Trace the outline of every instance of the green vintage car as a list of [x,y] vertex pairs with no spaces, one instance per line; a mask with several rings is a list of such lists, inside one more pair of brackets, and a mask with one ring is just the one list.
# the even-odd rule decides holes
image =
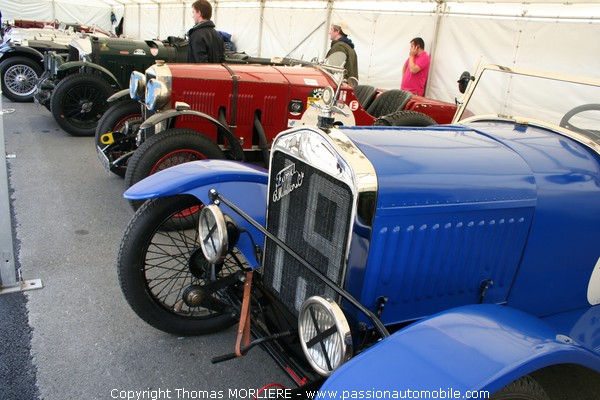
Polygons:
[[161,60],[169,62],[185,62],[187,57],[187,40],[171,36],[166,40],[138,40],[92,36],[83,39],[76,39],[70,42],[68,54],[50,51],[44,54],[44,71],[36,86],[35,100],[49,109],[61,128],[73,136],[93,136],[98,121],[107,108],[106,99],[118,90],[128,87],[131,72],[135,70],[143,70]]

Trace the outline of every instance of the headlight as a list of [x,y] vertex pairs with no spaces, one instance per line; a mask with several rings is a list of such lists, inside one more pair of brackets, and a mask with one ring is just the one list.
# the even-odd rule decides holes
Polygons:
[[133,71],[130,76],[129,86],[129,90],[130,96],[133,100],[144,100],[146,83],[144,74],[137,71]]
[[147,82],[145,96],[145,103],[148,110],[153,111],[161,108],[167,103],[168,99],[168,90],[167,86],[163,83],[155,79],[152,79]]
[[299,333],[301,345],[307,359],[316,372],[324,376],[328,376],[351,357],[352,343],[350,329],[346,319],[340,307],[331,299],[313,295],[302,304],[299,315]]
[[199,242],[205,257],[209,262],[214,264],[222,262],[226,255],[228,250],[228,244],[227,225],[224,217],[219,207],[215,205],[208,205],[203,208],[200,214],[199,221]]

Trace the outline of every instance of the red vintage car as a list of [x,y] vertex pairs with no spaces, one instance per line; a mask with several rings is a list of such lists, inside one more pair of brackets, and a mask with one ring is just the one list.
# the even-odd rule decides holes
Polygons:
[[339,91],[335,124],[348,126],[395,125],[425,126],[437,123],[449,123],[454,115],[457,105],[413,95],[403,90],[380,91],[371,86],[350,84],[341,81],[341,69],[323,64],[302,62],[291,60],[271,60],[247,58],[223,64],[174,64],[158,63],[147,69],[145,74],[136,71],[132,74],[129,90],[120,92],[110,100],[121,99],[106,112],[99,123],[96,133],[97,149],[100,159],[108,170],[125,177],[127,187],[158,171],[180,163],[207,158],[225,158],[267,164],[270,143],[279,132],[285,129],[308,124],[316,124],[319,112],[318,106],[327,86]]

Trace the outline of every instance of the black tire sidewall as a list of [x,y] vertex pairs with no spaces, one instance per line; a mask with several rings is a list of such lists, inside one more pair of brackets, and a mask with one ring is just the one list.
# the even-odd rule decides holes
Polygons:
[[416,111],[406,110],[402,110],[379,118],[374,124],[376,126],[404,126],[425,127],[435,125],[438,123],[427,115]]
[[96,146],[100,146],[100,137],[104,134],[110,131],[113,131],[116,125],[121,121],[129,116],[141,115],[141,106],[137,101],[131,100],[119,100],[108,108],[98,122],[95,132],[95,142]]
[[[208,159],[224,159],[225,155],[216,143],[207,136],[203,134],[189,129],[175,128],[154,135],[148,139],[138,147],[132,157],[129,159],[125,177],[125,183],[127,188],[132,186],[143,179],[150,175],[156,164],[162,157],[174,151],[188,149],[200,152]],[[142,201],[130,201],[130,204],[134,210],[140,207]]]
[[0,63],[0,70],[2,94],[8,99],[14,102],[29,102],[33,101],[34,95],[32,94],[28,96],[20,96],[13,93],[9,90],[5,83],[5,74],[6,70],[13,66],[18,65],[24,65],[30,68],[35,72],[38,79],[40,78],[43,71],[42,67],[34,61],[26,57],[14,56],[15,57],[10,57]]
[[65,99],[73,89],[84,85],[93,87],[99,91],[104,100],[104,107],[108,97],[114,93],[114,90],[107,81],[98,75],[83,73],[74,73],[61,80],[56,86],[51,97],[51,112],[59,126],[68,133],[74,136],[94,136],[95,134],[97,123],[91,124],[85,127],[78,126],[64,116]]
[[[96,128],[95,135],[95,144],[97,148],[103,146],[100,140],[101,136],[110,131],[114,131],[117,124],[125,119],[137,116],[142,117],[141,106],[139,102],[130,99],[128,100],[120,100],[110,106],[100,119]],[[109,171],[120,177],[124,178],[126,171],[127,161],[125,164],[118,167],[111,167]],[[136,133],[133,131],[132,136]],[[112,146],[110,150],[114,149]],[[111,151],[109,151],[110,156]]]
[[199,200],[192,196],[181,195],[176,196],[149,200],[137,211],[127,227],[119,251],[117,265],[118,280],[125,299],[140,318],[155,328],[168,333],[187,336],[213,333],[224,329],[235,323],[235,319],[229,315],[216,315],[212,318],[200,319],[186,318],[171,312],[157,302],[147,287],[144,272],[144,261],[148,243],[166,217],[172,213],[185,208],[200,204]]
[[497,400],[550,400],[547,394],[539,383],[529,375],[526,375],[514,381],[492,395],[490,399]]

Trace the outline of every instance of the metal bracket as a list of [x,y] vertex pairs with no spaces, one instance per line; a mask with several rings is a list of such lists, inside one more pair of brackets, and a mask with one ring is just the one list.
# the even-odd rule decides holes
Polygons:
[[[13,156],[5,156],[0,162],[0,251],[2,255],[0,262],[0,294],[10,293],[41,288],[42,284],[40,279],[28,280],[22,280],[20,268],[17,275],[15,267],[13,252],[13,237],[9,198],[8,183],[8,177],[6,159],[15,157]],[[4,140],[4,125],[3,117],[4,113],[14,112],[14,110],[6,111],[2,109],[1,90],[0,93],[0,123],[0,155],[6,155]]]

